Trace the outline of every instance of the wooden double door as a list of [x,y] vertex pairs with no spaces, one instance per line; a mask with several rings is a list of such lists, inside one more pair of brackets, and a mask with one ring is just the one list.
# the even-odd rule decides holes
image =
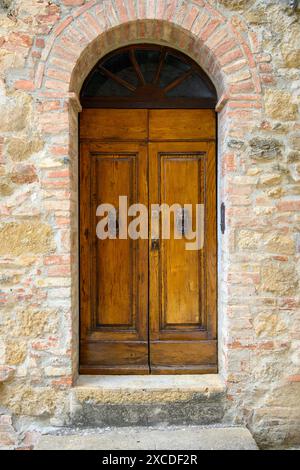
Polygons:
[[[164,374],[213,373],[217,371],[216,308],[216,188],[215,113],[211,110],[83,109],[80,120],[80,372],[90,374]],[[149,211],[149,221],[146,237],[133,239],[126,235],[127,227],[134,218],[129,215],[126,221],[119,214],[120,196],[126,196],[128,207],[134,204],[143,204]],[[189,212],[179,209],[170,212],[170,238],[164,238],[152,228],[154,218],[159,216],[156,204],[180,205],[188,204],[194,208]],[[116,207],[113,236],[102,240],[96,235],[97,225],[100,219],[97,215],[97,206],[105,203]],[[203,206],[201,221],[204,245],[199,249],[187,249],[188,230],[195,229],[195,210],[197,203]],[[181,237],[175,235],[182,230]]]

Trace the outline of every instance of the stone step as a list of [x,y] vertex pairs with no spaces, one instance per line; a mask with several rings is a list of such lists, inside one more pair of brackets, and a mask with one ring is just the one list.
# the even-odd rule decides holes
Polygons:
[[99,430],[84,430],[77,434],[57,435],[43,435],[34,450],[256,450],[257,446],[250,432],[245,427],[210,427],[188,426],[186,427],[140,427],[112,428]]
[[153,426],[161,424],[168,425],[205,425],[217,423],[221,423],[224,413],[225,387],[219,375],[180,375],[174,376],[81,376],[73,390],[71,399],[67,425],[74,427],[141,426]]

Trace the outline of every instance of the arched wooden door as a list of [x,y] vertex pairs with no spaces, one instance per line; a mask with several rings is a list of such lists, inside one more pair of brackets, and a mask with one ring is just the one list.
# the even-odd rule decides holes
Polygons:
[[[95,68],[87,79],[82,92],[83,111],[80,120],[80,373],[139,374],[212,373],[217,371],[216,292],[217,275],[216,262],[216,158],[215,154],[216,124],[214,108],[216,98],[214,88],[207,77],[192,61],[176,51],[158,46],[138,45],[120,50],[103,59]],[[152,215],[159,216],[152,208],[166,204],[175,208],[171,218],[170,237],[163,240],[161,232],[154,232],[150,221],[146,237],[137,239],[128,237],[125,229],[133,218],[129,215],[125,220],[115,211],[112,225],[107,224],[108,231],[113,230],[113,237],[99,239],[96,234],[98,221],[97,209],[100,204],[109,204],[119,210],[120,196],[126,196],[128,206],[139,203],[144,205]],[[204,237],[201,249],[187,250],[188,232],[194,228],[193,213],[180,208],[186,204],[203,206]]]

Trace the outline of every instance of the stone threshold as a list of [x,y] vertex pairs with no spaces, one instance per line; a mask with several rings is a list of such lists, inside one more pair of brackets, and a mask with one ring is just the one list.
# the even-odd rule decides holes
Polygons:
[[81,427],[130,426],[148,426],[164,423],[168,425],[204,425],[222,422],[224,411],[224,403],[226,392],[225,385],[220,376],[216,374],[210,375],[164,375],[116,376],[112,375],[92,376],[80,376],[71,393],[70,402],[69,425]]
[[74,387],[75,390],[86,389],[86,388],[102,390],[127,390],[132,392],[137,391],[168,391],[166,390],[210,393],[220,393],[225,392],[226,387],[222,377],[218,374],[204,374],[202,375],[121,375],[103,375],[99,376],[91,375],[83,375],[79,376]]

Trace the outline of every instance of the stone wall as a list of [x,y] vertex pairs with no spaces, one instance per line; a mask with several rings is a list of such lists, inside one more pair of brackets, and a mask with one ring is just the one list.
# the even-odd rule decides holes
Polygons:
[[226,233],[219,236],[219,369],[227,385],[227,422],[246,423],[262,446],[284,446],[300,444],[300,317],[299,313],[300,191],[300,123],[299,119],[300,61],[300,10],[292,11],[285,0],[218,0],[157,0],[152,2],[128,0],[0,0],[0,193],[1,197],[0,226],[0,446],[31,446],[37,429],[42,426],[63,424],[72,386],[76,380],[78,362],[77,215],[77,114],[80,109],[77,96],[84,78],[99,58],[109,51],[126,44],[138,41],[163,43],[179,49],[194,58],[211,77],[219,92],[219,200],[225,202],[227,210]]

